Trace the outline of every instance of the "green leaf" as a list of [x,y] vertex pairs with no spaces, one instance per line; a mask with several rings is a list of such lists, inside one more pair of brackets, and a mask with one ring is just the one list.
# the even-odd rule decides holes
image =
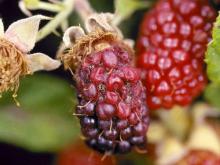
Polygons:
[[131,16],[134,12],[140,9],[143,9],[148,7],[152,5],[152,2],[148,0],[149,1],[133,0],[116,0],[114,1],[115,5],[115,14],[116,14],[114,22],[115,24],[119,24],[122,21],[126,19]]
[[215,83],[213,83],[209,84],[206,88],[205,93],[205,97],[208,102],[217,107],[218,107],[219,110],[220,108],[220,100],[219,102],[220,94],[220,85]]
[[207,73],[210,80],[216,83],[220,83],[220,15],[218,16],[213,28],[212,37],[213,38],[211,42],[208,44],[208,48],[207,49],[205,62],[207,63]]
[[79,132],[77,122],[72,115],[73,108],[75,107],[75,101],[74,92],[68,83],[64,81],[54,77],[46,75],[34,75],[26,78],[21,81],[20,88],[18,94],[18,99],[22,107],[16,107],[14,102],[9,94],[5,95],[0,101],[0,141],[10,143],[24,148],[31,151],[42,152],[54,152],[60,149],[77,138],[78,138]]

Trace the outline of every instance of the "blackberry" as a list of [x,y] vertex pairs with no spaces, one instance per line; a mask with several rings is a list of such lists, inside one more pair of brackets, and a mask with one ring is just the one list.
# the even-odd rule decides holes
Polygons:
[[110,153],[114,154],[119,153],[127,153],[134,147],[146,146],[146,132],[148,128],[149,121],[148,110],[145,102],[146,98],[145,88],[143,86],[140,77],[140,71],[132,66],[133,50],[126,44],[123,41],[116,32],[111,32],[98,29],[78,38],[72,47],[61,57],[66,67],[74,72],[74,79],[76,83],[76,88],[78,93],[79,103],[76,110],[76,114],[80,120],[80,124],[82,128],[82,132],[85,138],[86,144],[95,150],[104,153]]
[[137,53],[138,57],[137,62],[137,66],[143,70],[143,75],[144,83],[146,87],[148,96],[147,98],[147,102],[150,109],[157,109],[162,107],[168,109],[176,104],[184,106],[190,104],[194,98],[200,95],[207,82],[204,66],[204,56],[206,49],[206,44],[210,41],[212,25],[215,20],[216,14],[213,8],[209,5],[207,0],[160,0],[153,9],[144,16],[140,29],[139,38],[137,42]]

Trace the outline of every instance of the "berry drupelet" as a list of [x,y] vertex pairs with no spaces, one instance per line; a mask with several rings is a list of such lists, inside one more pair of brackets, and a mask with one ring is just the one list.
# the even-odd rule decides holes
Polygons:
[[[98,28],[97,28],[86,35],[84,34],[77,39],[72,48],[65,54],[61,58],[68,69],[73,70],[78,94],[79,104],[76,110],[76,114],[79,118],[82,132],[85,138],[86,143],[92,148],[102,153],[108,153],[112,154],[119,153],[127,153],[135,146],[139,149],[145,149],[146,141],[146,132],[148,128],[149,121],[148,112],[145,101],[146,99],[146,93],[140,78],[140,71],[132,66],[133,50],[120,38],[116,32],[111,32]],[[83,30],[78,29],[78,32]]]
[[204,56],[206,49],[206,44],[210,41],[212,25],[215,19],[216,15],[215,11],[209,5],[207,0],[160,0],[152,10],[146,14],[141,25],[140,30],[139,38],[137,42],[137,66],[143,69],[143,77],[147,92],[147,102],[150,109],[157,109],[162,107],[168,109],[176,104],[184,106],[190,104],[192,100],[200,94],[204,88],[207,82],[204,67]]

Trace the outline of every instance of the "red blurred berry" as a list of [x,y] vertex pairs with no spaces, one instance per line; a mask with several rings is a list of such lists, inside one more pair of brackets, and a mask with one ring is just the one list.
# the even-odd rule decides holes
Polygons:
[[220,157],[217,155],[209,151],[201,150],[192,150],[177,163],[175,164],[178,165],[219,165],[220,163]]
[[78,144],[74,144],[69,146],[62,151],[58,154],[57,164],[60,165],[115,165],[115,161],[114,161],[113,157],[108,157],[103,160],[102,159],[103,155],[96,153],[89,149],[83,144],[80,141]]
[[163,107],[168,109],[176,104],[184,106],[190,104],[192,100],[200,94],[204,88],[207,82],[204,67],[204,56],[206,49],[206,44],[210,41],[212,25],[216,16],[214,9],[209,5],[207,0],[160,0],[152,10],[146,14],[141,25],[140,30],[139,38],[137,42],[137,66],[143,70],[144,75],[143,79],[147,90],[147,102],[150,109],[156,109]]

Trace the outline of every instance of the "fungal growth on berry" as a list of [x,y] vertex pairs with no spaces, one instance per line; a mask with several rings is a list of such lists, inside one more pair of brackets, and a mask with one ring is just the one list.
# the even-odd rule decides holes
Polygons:
[[184,106],[190,104],[194,98],[200,95],[207,82],[204,67],[204,56],[206,49],[206,44],[210,41],[212,25],[215,19],[216,14],[213,8],[209,6],[208,1],[204,0],[160,0],[152,10],[145,15],[140,30],[139,38],[137,44],[137,53],[138,55],[137,64],[144,72],[143,76],[148,95],[147,102],[150,109],[157,109],[161,107],[169,109],[176,104]]
[[82,133],[88,146],[102,153],[108,153],[112,154],[121,153],[127,153],[134,147],[140,150],[144,150],[146,143],[146,133],[149,123],[148,110],[145,102],[146,98],[145,88],[143,86],[140,79],[140,71],[132,66],[132,58],[134,53],[132,49],[123,39],[117,28],[111,25],[112,14],[92,14],[86,22],[87,35],[81,27],[71,27],[64,33],[64,44],[68,47],[64,54],[60,56],[65,68],[70,70],[73,74],[78,93],[79,103],[76,110],[76,114],[79,118],[81,126]]
[[48,18],[44,16],[39,15],[19,20],[10,25],[4,34],[4,27],[1,19],[0,22],[0,96],[4,92],[10,90],[14,92],[13,97],[16,97],[16,93],[18,89],[20,76],[21,77],[39,70],[51,70],[55,69],[60,66],[60,62],[52,59],[44,54],[40,53],[30,54],[29,53],[33,48],[35,44],[40,21]]

